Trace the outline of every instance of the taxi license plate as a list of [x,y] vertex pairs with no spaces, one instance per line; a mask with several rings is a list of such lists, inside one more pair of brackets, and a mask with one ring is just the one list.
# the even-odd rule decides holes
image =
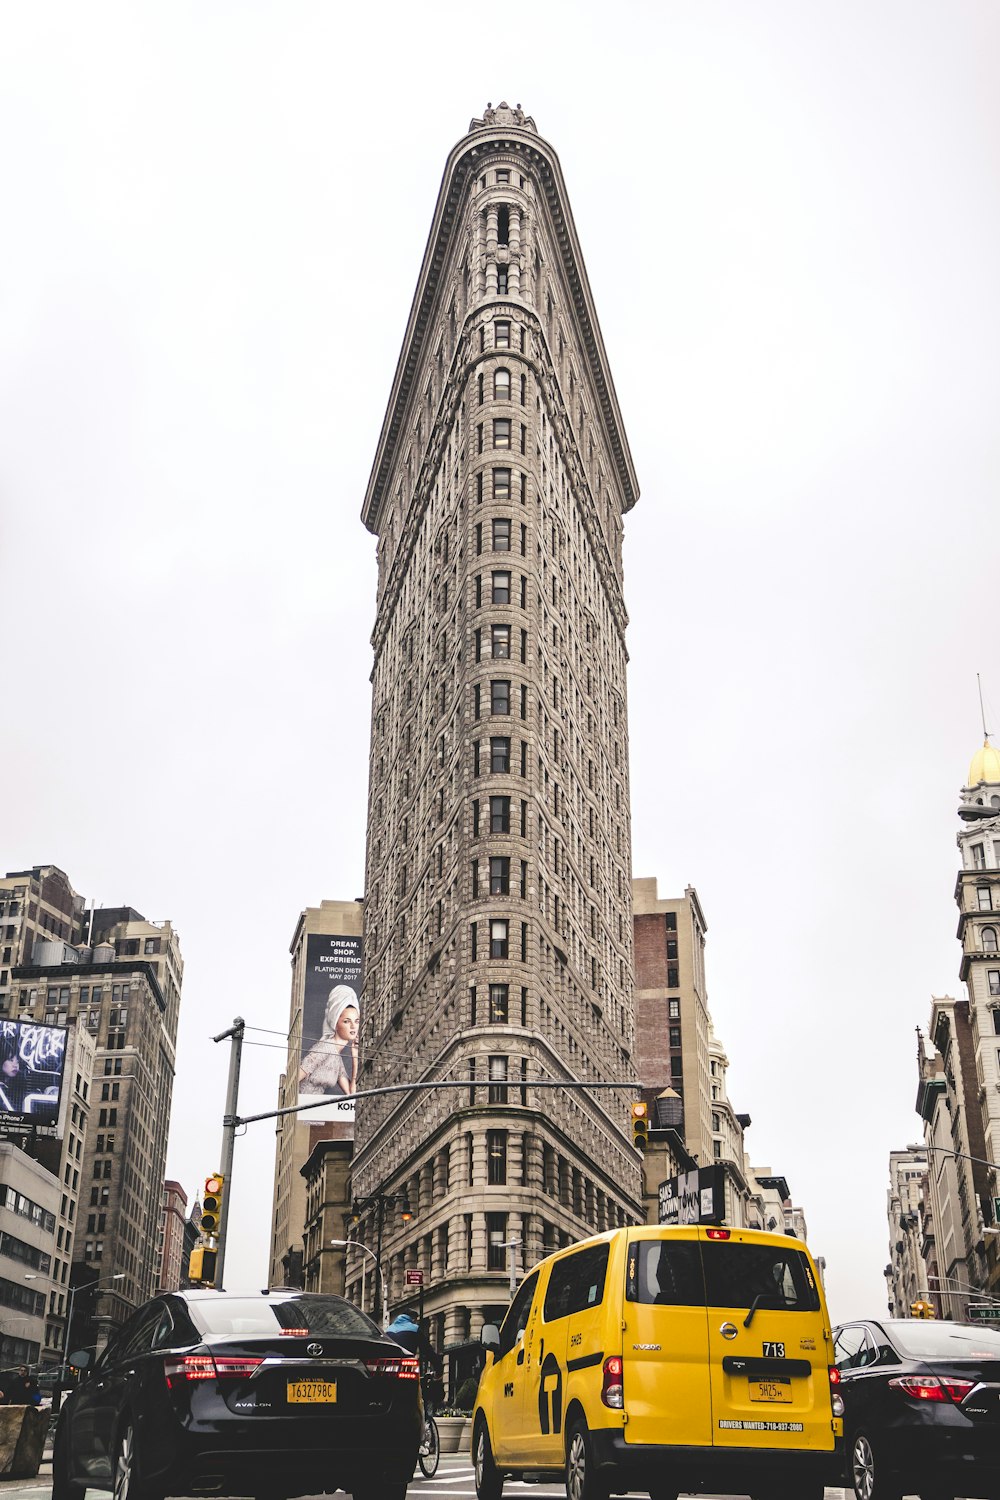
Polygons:
[[300,1381],[289,1381],[287,1385],[287,1400],[289,1404],[300,1403],[335,1403],[337,1398],[336,1381],[302,1380]]
[[787,1379],[749,1380],[749,1393],[751,1401],[788,1403],[792,1402],[791,1381]]

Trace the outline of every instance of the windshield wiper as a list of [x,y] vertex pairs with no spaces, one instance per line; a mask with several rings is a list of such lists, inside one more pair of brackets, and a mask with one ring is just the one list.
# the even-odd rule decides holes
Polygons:
[[765,1291],[758,1294],[752,1302],[746,1318],[743,1324],[744,1328],[749,1328],[756,1312],[761,1305],[774,1295],[769,1292]]

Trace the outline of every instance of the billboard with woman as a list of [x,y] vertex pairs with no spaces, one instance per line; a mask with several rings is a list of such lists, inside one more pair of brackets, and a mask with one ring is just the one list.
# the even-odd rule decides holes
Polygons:
[[304,1121],[336,1120],[354,1122],[354,1095],[357,1088],[360,999],[363,977],[363,939],[359,936],[311,934],[307,937],[298,1103],[305,1104],[322,1097],[327,1101],[299,1117]]

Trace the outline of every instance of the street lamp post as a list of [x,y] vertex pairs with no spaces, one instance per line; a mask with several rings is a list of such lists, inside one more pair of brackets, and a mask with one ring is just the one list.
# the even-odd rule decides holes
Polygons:
[[375,1261],[381,1295],[381,1325],[384,1332],[388,1327],[388,1302],[384,1274],[380,1259],[371,1249],[359,1241],[347,1239],[334,1239],[329,1242],[335,1247],[348,1249],[352,1246],[363,1251]]
[[75,1299],[77,1293],[81,1290],[89,1290],[124,1279],[126,1273],[115,1273],[109,1277],[71,1287],[69,1299],[67,1321],[64,1335],[63,1356],[60,1372],[59,1389],[65,1384],[69,1352],[69,1347]]
[[[405,1192],[386,1194],[378,1192],[353,1201],[350,1218],[352,1222],[357,1223],[368,1209],[374,1207],[376,1212],[376,1246],[375,1257],[380,1273],[381,1322],[387,1327],[387,1299],[385,1293],[384,1277],[381,1272],[382,1248],[382,1240],[386,1206],[399,1204],[400,1221],[404,1224],[409,1223],[412,1217],[408,1196]],[[349,1243],[360,1244],[358,1240]]]

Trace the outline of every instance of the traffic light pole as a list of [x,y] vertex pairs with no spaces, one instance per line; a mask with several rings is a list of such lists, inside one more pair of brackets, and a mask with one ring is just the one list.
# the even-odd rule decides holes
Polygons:
[[220,1170],[223,1180],[223,1192],[218,1237],[218,1247],[214,1283],[221,1291],[224,1287],[224,1270],[228,1220],[232,1186],[232,1173],[237,1116],[237,1109],[242,1047],[246,1021],[241,1017],[236,1017],[231,1028],[212,1039],[216,1042],[230,1038],[231,1048],[225,1114],[224,1118]]

